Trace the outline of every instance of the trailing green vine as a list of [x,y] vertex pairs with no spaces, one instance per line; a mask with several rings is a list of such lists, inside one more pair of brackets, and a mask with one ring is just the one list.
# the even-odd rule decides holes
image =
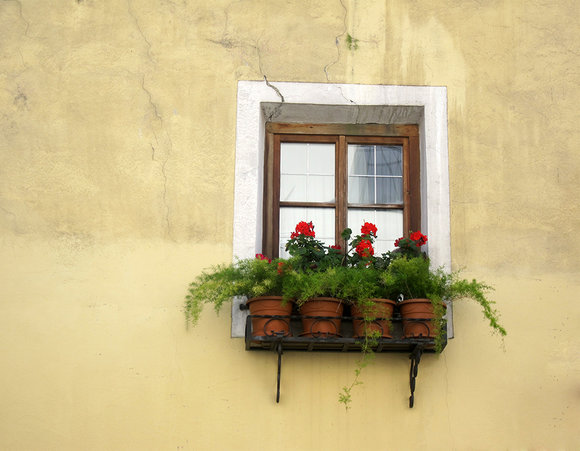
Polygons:
[[[378,344],[378,341],[381,336],[380,332],[376,330],[364,335],[364,339],[361,343],[361,357],[356,361],[355,376],[350,384],[343,387],[341,392],[339,392],[339,402],[344,404],[346,410],[348,410],[352,401],[352,397],[351,392],[354,387],[363,384],[363,382],[359,380],[362,370],[372,362],[375,360],[375,354],[373,350]],[[365,317],[365,321],[367,324],[373,321],[368,321]]]

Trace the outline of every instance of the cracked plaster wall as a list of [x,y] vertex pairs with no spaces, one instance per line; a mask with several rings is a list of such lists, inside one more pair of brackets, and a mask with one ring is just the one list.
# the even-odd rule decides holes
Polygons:
[[[572,449],[578,446],[574,419],[578,417],[579,343],[572,331],[580,318],[577,301],[580,245],[573,235],[580,227],[580,161],[578,154],[579,7],[576,1],[369,1],[322,1],[62,0],[0,0],[0,315],[0,448],[10,449],[255,449],[279,437],[279,449],[295,449],[295,440],[281,431],[280,424],[305,428],[303,449],[356,449],[360,442],[381,450],[385,433],[396,449]],[[239,340],[229,340],[229,319],[225,311],[218,319],[208,310],[196,330],[185,330],[179,307],[187,284],[202,267],[231,259],[232,246],[236,89],[238,79],[261,80],[266,76],[273,87],[279,81],[448,86],[452,253],[454,265],[497,286],[495,298],[509,332],[503,353],[496,337],[489,336],[475,306],[456,305],[455,339],[440,358],[421,362],[416,409],[406,409],[406,356],[382,356],[367,372],[348,415],[335,403],[337,390],[351,375],[355,357],[287,355],[284,369],[283,404],[273,405],[274,361],[272,356],[245,353]],[[264,438],[253,436],[249,406],[257,406]],[[370,391],[387,379],[395,384],[376,395]],[[346,34],[358,39],[358,50],[347,49]],[[554,308],[546,318],[544,301]],[[526,330],[524,315],[535,331]]]

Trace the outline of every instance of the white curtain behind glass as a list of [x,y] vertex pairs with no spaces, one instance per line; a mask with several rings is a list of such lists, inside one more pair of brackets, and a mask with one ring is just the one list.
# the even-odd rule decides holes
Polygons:
[[281,163],[280,172],[280,201],[319,202],[333,202],[335,195],[334,165],[335,155],[335,145],[331,143],[281,143],[280,156]]
[[352,230],[354,235],[359,234],[361,226],[366,222],[371,222],[377,226],[377,237],[374,244],[375,254],[377,256],[383,253],[394,249],[394,241],[403,235],[403,214],[402,210],[379,210],[357,209],[348,209],[348,225]]
[[[281,143],[280,152],[280,201],[307,202],[335,202],[335,143]],[[323,241],[328,245],[334,244],[335,224],[335,208],[294,207],[280,207],[279,240],[279,257],[289,257],[284,248],[286,243],[299,221],[314,222],[316,238]]]
[[[402,146],[364,144],[348,144],[348,202],[358,204],[399,204],[403,202],[402,157]],[[355,209],[349,208],[348,215],[348,225],[355,235],[359,233],[361,225],[365,222],[371,222],[375,224],[378,230],[375,245],[375,255],[394,249],[394,241],[403,235],[403,210],[385,210]]]
[[333,245],[335,242],[335,208],[320,208],[284,207],[280,207],[280,228],[279,257],[284,258],[290,257],[285,250],[285,245],[291,234],[295,229],[297,223],[301,221],[314,222],[316,239],[323,241],[327,245]]

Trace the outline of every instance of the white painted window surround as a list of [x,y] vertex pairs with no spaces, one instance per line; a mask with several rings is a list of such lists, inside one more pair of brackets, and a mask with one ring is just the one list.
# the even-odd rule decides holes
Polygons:
[[[236,141],[233,247],[234,258],[247,258],[261,252],[262,232],[262,181],[266,122],[306,123],[381,124],[419,124],[421,163],[421,231],[429,236],[427,250],[433,265],[451,267],[447,118],[447,87],[274,82],[269,85],[262,81],[238,81]],[[242,299],[235,299],[232,308],[232,337],[243,337],[246,313],[238,309]],[[448,338],[453,336],[452,321],[449,317]]]

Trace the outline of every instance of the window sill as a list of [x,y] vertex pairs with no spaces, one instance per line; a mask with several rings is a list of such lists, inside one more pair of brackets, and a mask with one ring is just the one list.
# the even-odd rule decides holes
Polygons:
[[[259,315],[247,315],[245,329],[245,342],[246,350],[276,350],[277,344],[282,343],[284,350],[315,352],[319,351],[330,352],[360,352],[364,342],[364,338],[356,338],[352,336],[352,323],[353,317],[347,316],[324,318],[341,318],[340,336],[331,336],[307,337],[301,336],[303,332],[300,320],[302,315],[293,315],[289,317],[277,317],[261,315],[261,317],[274,318],[289,318],[291,333],[287,336],[272,335],[264,336],[257,336],[252,334],[252,325],[251,318]],[[400,314],[395,313],[391,320],[391,334],[393,338],[378,338],[376,344],[372,346],[373,351],[378,353],[391,352],[411,352],[417,346],[421,346],[424,352],[434,352],[435,340],[431,338],[416,337],[408,338],[403,337],[402,326],[402,319]],[[444,335],[442,342],[442,350],[447,345],[447,339]],[[416,319],[407,321],[421,322],[426,320]]]

